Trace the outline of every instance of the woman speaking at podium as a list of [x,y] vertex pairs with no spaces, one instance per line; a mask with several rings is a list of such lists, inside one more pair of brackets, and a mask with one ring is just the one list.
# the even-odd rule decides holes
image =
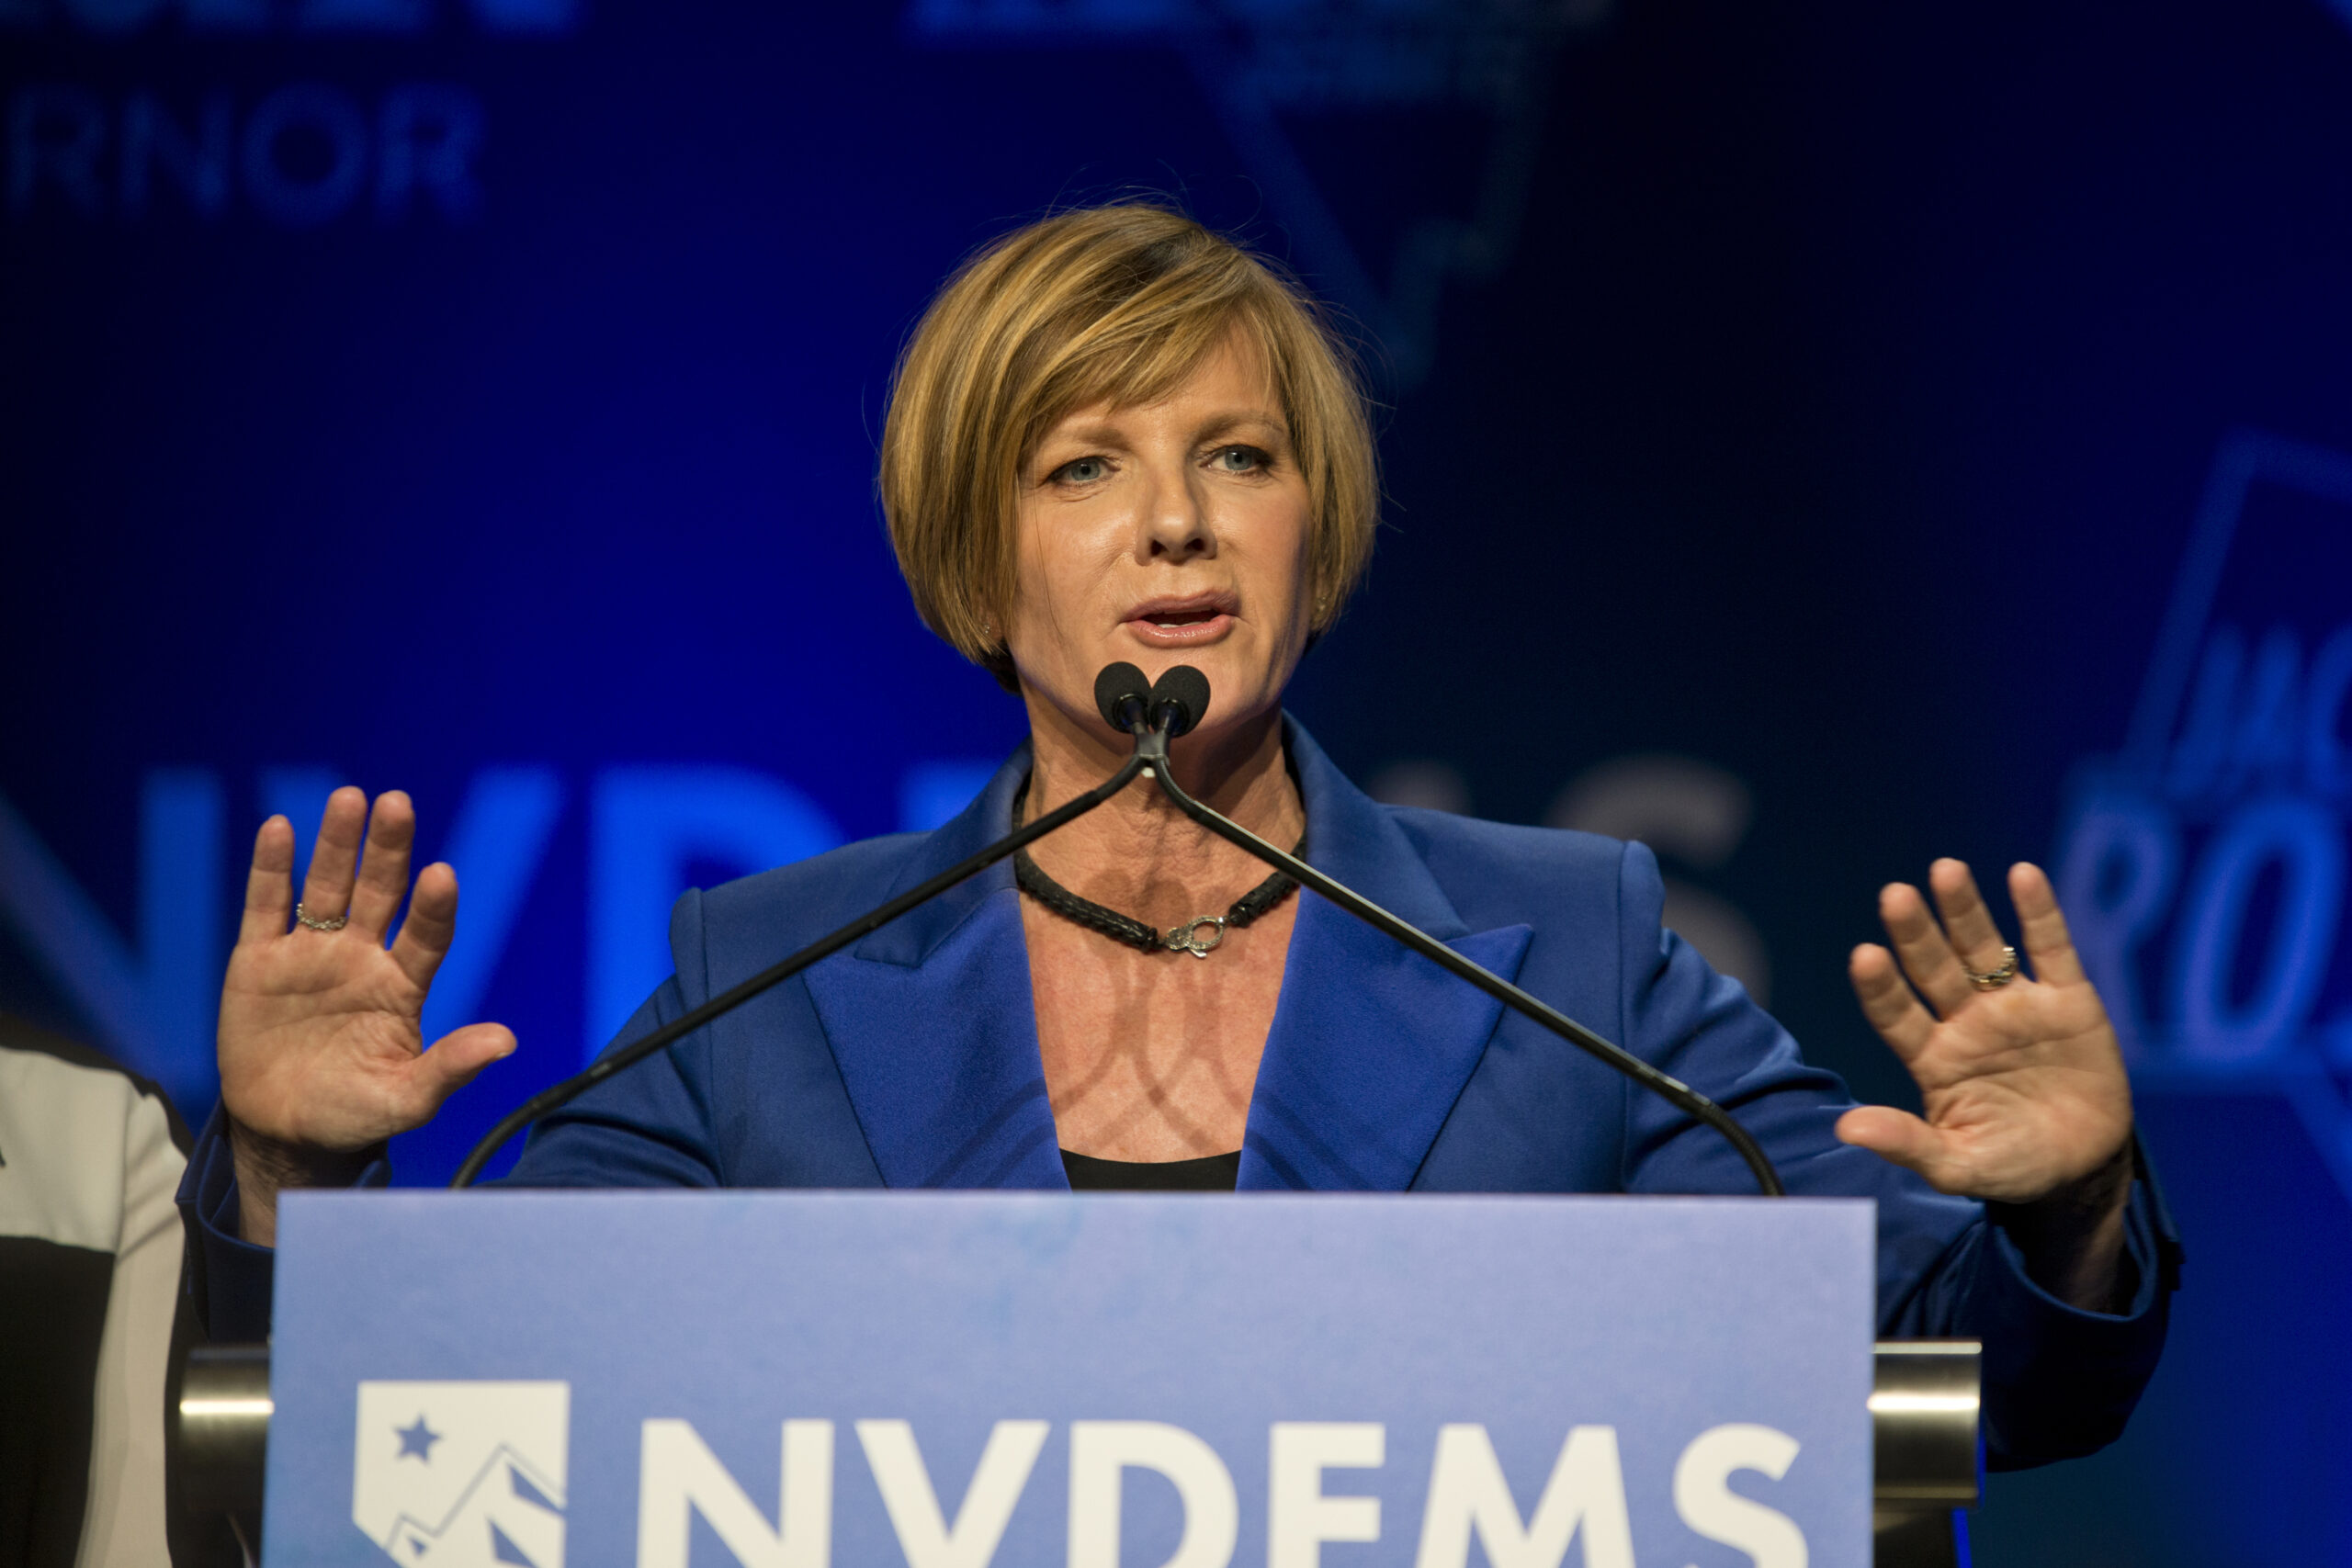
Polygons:
[[[1364,399],[1314,303],[1260,258],[1168,209],[1125,204],[1061,214],[1009,234],[967,262],[933,302],[899,361],[882,445],[880,491],[899,560],[923,620],[1023,701],[1031,737],[963,815],[933,833],[876,839],[679,900],[671,929],[676,969],[621,1033],[632,1040],[1102,781],[1130,746],[1097,712],[1092,682],[1106,663],[1198,667],[1215,700],[1172,756],[1190,793],[1719,1101],[1766,1147],[1795,1193],[1877,1199],[1882,1331],[1985,1340],[1986,1425],[1996,1463],[2024,1464],[2093,1450],[2119,1432],[2161,1348],[2171,1269],[2167,1222],[2137,1168],[2129,1092],[2116,1042],[2041,872],[2019,865],[2009,877],[2031,974],[2021,973],[1962,864],[1938,862],[1928,897],[1897,885],[1881,898],[1891,946],[1857,949],[1850,974],[1864,1012],[1921,1085],[1926,1116],[1858,1105],[1734,984],[1660,925],[1661,879],[1641,845],[1376,805],[1343,777],[1280,705],[1302,654],[1337,618],[1370,558],[1378,492]],[[1714,1133],[1204,830],[1145,784],[592,1090],[537,1128],[510,1180],[525,1186],[1102,1188],[1674,1193],[1752,1192],[1750,1175]],[[458,913],[453,870],[426,867],[396,936],[415,818],[405,795],[334,795],[297,898],[289,823],[262,826],[220,1017],[221,1105],[187,1176],[215,1338],[263,1336],[277,1194],[288,1186],[381,1182],[384,1145],[516,1044],[507,1028],[477,1022],[426,1046],[419,1015]]]

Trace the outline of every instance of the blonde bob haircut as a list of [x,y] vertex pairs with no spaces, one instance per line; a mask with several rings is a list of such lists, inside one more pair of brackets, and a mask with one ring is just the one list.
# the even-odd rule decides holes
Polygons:
[[933,299],[902,352],[894,373],[880,451],[878,487],[891,541],[918,613],[935,634],[1018,691],[997,621],[1014,599],[1014,522],[1022,472],[1048,430],[1071,411],[1099,403],[1132,407],[1165,397],[1236,333],[1270,372],[1311,502],[1312,634],[1327,631],[1367,568],[1376,524],[1379,481],[1366,400],[1351,357],[1318,304],[1274,264],[1169,208],[1138,200],[1064,212],[1008,233],[968,258]]

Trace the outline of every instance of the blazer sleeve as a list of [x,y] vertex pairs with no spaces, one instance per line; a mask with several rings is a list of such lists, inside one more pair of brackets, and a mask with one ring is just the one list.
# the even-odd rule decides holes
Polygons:
[[[1618,888],[1625,1045],[1724,1105],[1761,1143],[1792,1195],[1867,1197],[1877,1201],[1879,1331],[1886,1337],[1972,1337],[1984,1341],[1985,1457],[1991,1469],[2018,1468],[2091,1452],[2119,1437],[2154,1368],[2164,1342],[2179,1260],[2177,1236],[2144,1159],[2128,1201],[2123,1312],[2086,1312],[2056,1299],[2028,1276],[2018,1249],[1976,1201],[1939,1193],[1915,1174],[1836,1139],[1834,1122],[1856,1102],[1837,1075],[1805,1064],[1790,1034],[1660,922],[1664,893],[1654,858],[1643,845],[1625,846]],[[1753,1179],[1720,1135],[1628,1085],[1623,1181],[1628,1192],[1752,1191]]]
[[[183,1277],[185,1304],[206,1339],[214,1344],[257,1343],[270,1337],[275,1250],[242,1237],[239,1194],[223,1109],[216,1105],[191,1153],[176,1195],[185,1234]],[[390,1176],[390,1159],[380,1156],[366,1166],[353,1185],[363,1188],[387,1186]]]

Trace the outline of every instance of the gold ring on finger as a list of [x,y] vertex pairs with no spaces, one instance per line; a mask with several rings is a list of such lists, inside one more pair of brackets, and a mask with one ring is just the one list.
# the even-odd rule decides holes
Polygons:
[[1969,968],[1964,962],[1961,965],[1962,972],[1973,987],[1979,991],[1991,991],[2006,986],[2017,977],[2018,971],[2018,954],[2014,947],[2004,945],[2002,962],[1995,968],[1987,972],[1979,972]]
[[347,924],[348,912],[325,919],[317,919],[310,915],[303,905],[298,902],[295,911],[295,917],[300,925],[313,931],[330,932],[341,930]]

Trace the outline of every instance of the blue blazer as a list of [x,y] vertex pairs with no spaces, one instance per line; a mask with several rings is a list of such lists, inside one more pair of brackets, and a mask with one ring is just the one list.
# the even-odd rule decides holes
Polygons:
[[[2027,1464],[2094,1450],[2118,1434],[2161,1349],[2172,1273],[2169,1221],[2144,1183],[2132,1195],[2128,1268],[2136,1271],[2129,1312],[2114,1316],[2073,1309],[2037,1287],[1983,1209],[1836,1139],[1831,1128],[1853,1100],[1836,1076],[1804,1064],[1789,1034],[1660,922],[1663,886],[1642,845],[1383,806],[1356,790],[1294,723],[1286,739],[1305,801],[1311,863],[1724,1104],[1764,1145],[1793,1193],[1877,1199],[1881,1329],[1887,1337],[1968,1336],[1986,1340],[1988,1452],[1996,1464]],[[1040,1061],[1017,889],[1001,864],[583,1096],[535,1130],[510,1181],[523,1186],[878,1187],[1068,1190]],[[1753,1193],[1750,1173],[1717,1134],[1317,897],[1302,893],[1278,1003],[1248,1114],[1238,1183],[1243,1190]],[[1024,746],[963,814],[935,832],[875,839],[679,899],[671,923],[675,971],[620,1033],[635,1039],[1006,833],[1029,759]],[[193,1160],[183,1197],[199,1231],[216,1318],[266,1312],[267,1253],[236,1240],[233,1177],[216,1125]]]

